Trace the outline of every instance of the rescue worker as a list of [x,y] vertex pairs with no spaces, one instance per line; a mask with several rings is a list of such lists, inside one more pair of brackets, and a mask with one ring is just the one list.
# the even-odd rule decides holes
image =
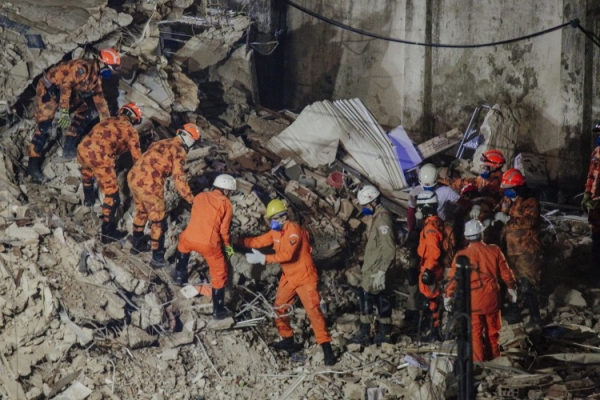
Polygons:
[[438,204],[438,200],[435,192],[429,191],[425,191],[417,196],[417,204],[418,210],[422,215],[425,224],[420,236],[418,250],[418,254],[420,258],[420,269],[418,282],[420,294],[426,299],[422,306],[427,311],[427,315],[430,319],[431,331],[428,339],[432,341],[440,341],[441,337],[439,329],[440,325],[438,300],[440,300],[441,289],[441,285],[444,275],[444,270],[443,261],[444,257],[443,244],[446,230],[444,222],[437,214]]
[[164,184],[167,177],[172,176],[175,187],[184,200],[191,204],[194,198],[188,185],[184,169],[186,162],[187,153],[200,137],[200,131],[194,123],[188,123],[177,131],[176,137],[161,140],[153,143],[132,168],[128,174],[128,184],[133,196],[136,211],[133,221],[133,245],[131,251],[134,255],[144,249],[143,233],[147,220],[151,221],[151,243],[152,253],[151,267],[160,268],[167,266],[164,256],[165,252],[164,245],[165,232],[167,225],[164,196]]
[[233,209],[229,197],[236,189],[236,179],[229,174],[221,174],[214,179],[212,191],[199,193],[194,199],[189,223],[186,229],[181,233],[177,247],[176,266],[173,279],[176,285],[182,285],[187,278],[187,268],[191,251],[195,251],[201,254],[208,264],[211,281],[213,304],[213,318],[219,320],[230,317],[231,313],[224,306],[225,285],[228,273],[226,260],[234,253],[230,238],[230,227],[233,215]]
[[501,204],[501,211],[496,213],[495,220],[506,224],[502,229],[502,236],[506,244],[506,254],[508,262],[519,283],[519,290],[522,294],[524,305],[529,309],[530,317],[529,325],[537,325],[541,321],[538,296],[541,278],[541,242],[539,238],[540,222],[540,212],[539,201],[528,193],[525,178],[519,170],[513,168],[504,173],[501,184],[504,189],[505,197]]
[[108,243],[123,238],[127,233],[116,230],[116,212],[120,202],[119,190],[115,166],[117,157],[129,149],[134,163],[141,157],[139,134],[133,126],[141,123],[142,113],[139,107],[134,103],[129,103],[118,110],[119,116],[107,118],[95,125],[87,136],[82,140],[77,149],[77,158],[81,168],[81,173],[84,195],[84,205],[91,208],[95,203],[94,180],[95,176],[99,189],[105,194],[103,203],[102,243]]
[[[66,131],[63,152],[63,159],[73,159],[76,155],[76,147],[78,139],[83,135],[88,124],[92,118],[92,111],[90,107],[90,97],[93,102],[101,120],[110,117],[109,110],[102,91],[101,77],[109,77],[120,68],[121,59],[119,53],[115,49],[108,48],[100,51],[99,56],[94,60],[77,59],[61,63],[44,72],[36,87],[36,104],[35,119],[37,126],[30,144],[27,172],[33,183],[41,183],[48,181],[40,169],[45,146],[51,134],[53,123],[58,127]],[[56,118],[57,110],[61,113]],[[74,114],[71,120],[70,112]]]
[[600,265],[600,119],[594,123],[592,131],[595,136],[595,147],[592,153],[583,197],[581,205],[584,210],[588,213],[588,220],[592,233],[592,267],[597,276],[600,275],[599,271]]
[[448,277],[449,283],[445,291],[444,306],[447,311],[452,312],[453,295],[456,289],[456,270],[457,258],[461,256],[467,257],[471,266],[470,281],[471,307],[472,337],[473,361],[488,361],[500,356],[499,341],[501,322],[500,308],[501,304],[499,280],[501,280],[507,285],[511,304],[517,302],[516,280],[506,261],[499,247],[495,245],[489,245],[482,242],[484,227],[480,221],[473,219],[466,223],[464,229],[464,235],[469,244],[465,249],[458,251],[454,260]]
[[437,214],[441,219],[446,220],[447,216],[446,211],[452,203],[456,203],[460,197],[453,189],[445,185],[438,184],[438,169],[433,164],[429,163],[420,167],[418,177],[419,181],[419,185],[414,187],[409,193],[407,219],[408,231],[418,230],[416,215],[417,204],[416,200],[418,195],[424,191],[435,191],[438,199],[438,207]]
[[480,160],[482,172],[479,176],[474,179],[464,183],[473,183],[478,187],[479,196],[486,199],[483,204],[474,204],[470,214],[471,218],[476,218],[481,221],[489,217],[489,208],[495,208],[504,196],[503,190],[501,187],[502,174],[502,169],[507,162],[502,152],[498,150],[489,150],[482,154]]
[[366,345],[371,345],[371,325],[373,321],[373,306],[377,307],[379,320],[377,331],[373,340],[375,344],[390,343],[392,328],[391,322],[392,310],[391,297],[388,293],[390,284],[385,281],[389,270],[394,267],[396,254],[395,239],[391,214],[380,202],[380,191],[372,185],[365,185],[357,194],[358,203],[362,206],[362,214],[367,215],[373,215],[372,220],[368,229],[368,241],[365,249],[363,265],[361,270],[362,274],[361,287],[359,291],[360,311],[360,329],[357,335],[350,339],[351,342]]
[[[276,199],[269,202],[264,217],[270,221],[271,230],[263,235],[256,237],[240,239],[239,244],[247,248],[252,248],[252,253],[246,253],[246,260],[252,264],[280,263],[282,272],[274,304],[274,310],[276,314],[275,324],[283,340],[276,342],[272,346],[280,350],[286,351],[291,354],[299,350],[298,345],[294,342],[293,331],[290,325],[289,308],[295,297],[299,297],[309,319],[318,344],[322,347],[325,365],[334,365],[336,361],[330,342],[331,338],[328,332],[323,314],[320,307],[320,296],[317,290],[318,275],[312,258],[308,232],[295,222],[288,220],[288,209],[281,199]],[[266,255],[255,249],[273,245],[274,254]]]

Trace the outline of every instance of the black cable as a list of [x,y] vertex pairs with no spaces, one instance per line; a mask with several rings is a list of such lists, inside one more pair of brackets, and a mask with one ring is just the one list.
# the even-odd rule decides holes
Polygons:
[[579,28],[591,38],[581,26],[578,19],[575,19],[548,29],[516,38],[482,44],[460,45],[434,43],[418,42],[388,37],[354,28],[350,26],[323,16],[307,9],[289,0],[283,0],[289,5],[313,17],[330,24],[349,31],[366,36],[391,42],[428,47],[441,48],[478,48],[494,46],[513,43],[541,36],[564,28],[568,26],[575,28]]
[[578,23],[576,27],[584,33],[596,46],[600,47],[600,40],[597,36],[592,33],[588,31],[579,24]]

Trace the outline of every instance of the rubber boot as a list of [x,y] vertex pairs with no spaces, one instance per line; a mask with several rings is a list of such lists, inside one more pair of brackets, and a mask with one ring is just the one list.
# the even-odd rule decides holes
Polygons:
[[324,365],[329,366],[335,365],[336,361],[336,359],[331,346],[330,342],[326,342],[321,344],[324,356]]
[[63,159],[68,160],[74,159],[77,155],[77,137],[75,136],[66,136],[65,139],[62,156]]
[[93,184],[89,186],[85,185],[83,186],[84,198],[84,206],[89,207],[89,208],[93,207],[96,199],[96,195]]
[[115,223],[107,222],[103,221],[101,231],[102,236],[101,241],[104,244],[108,244],[117,241],[124,238],[127,234],[127,232],[117,230]]
[[158,240],[158,245],[157,249],[153,250],[150,265],[152,268],[157,269],[163,268],[168,266],[168,264],[164,258],[165,254],[164,245],[164,229]]
[[36,184],[40,184],[50,181],[41,171],[41,165],[42,161],[41,157],[30,157],[28,162],[27,173],[31,177],[31,182]]
[[141,253],[150,251],[151,248],[148,240],[145,240],[143,231],[138,232],[134,231],[132,235],[131,240],[132,247],[130,250],[130,254],[137,255]]
[[374,344],[379,345],[383,343],[391,343],[392,324],[380,324],[382,323],[378,324],[377,331],[374,337]]
[[370,336],[371,325],[366,323],[361,323],[360,326],[358,333],[356,335],[349,339],[349,342],[352,343],[359,344],[365,346],[369,346],[371,343],[371,334]]
[[173,283],[178,286],[182,286],[183,284],[187,282],[187,268],[189,261],[190,253],[183,253],[177,252],[176,259],[176,266],[173,275]]
[[226,309],[224,302],[225,292],[225,288],[218,289],[212,288],[213,310],[213,318],[216,320],[222,320],[231,317],[232,313]]
[[278,350],[285,351],[290,355],[300,350],[301,348],[300,344],[295,343],[294,337],[292,335],[291,337],[285,338],[277,342],[272,343],[271,346],[276,349]]
[[363,321],[369,320],[373,312],[373,299],[372,295],[363,290],[359,291],[359,304],[361,316],[361,322],[360,326],[359,331],[356,335],[349,339],[350,342],[362,345],[367,346],[371,344],[371,337],[370,332],[371,328],[371,324]]
[[521,322],[521,311],[519,305],[516,303],[510,303],[507,308],[506,311],[506,315],[505,313],[504,318],[508,324],[516,324],[520,322]]
[[526,325],[526,327],[536,327],[540,325],[541,321],[541,317],[539,307],[539,303],[538,299],[537,294],[529,292],[531,293],[526,293],[525,298],[525,304],[529,310],[530,318],[529,322]]

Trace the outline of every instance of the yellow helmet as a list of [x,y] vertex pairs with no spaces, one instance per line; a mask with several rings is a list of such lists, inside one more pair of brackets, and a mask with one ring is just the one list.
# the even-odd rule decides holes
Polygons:
[[275,215],[283,212],[287,212],[287,207],[283,201],[279,199],[273,199],[275,200],[271,200],[267,206],[265,216],[268,219]]

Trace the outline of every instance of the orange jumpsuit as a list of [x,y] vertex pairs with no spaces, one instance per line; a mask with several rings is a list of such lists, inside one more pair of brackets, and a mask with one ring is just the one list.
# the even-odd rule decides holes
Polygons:
[[[501,326],[500,307],[501,305],[499,280],[502,279],[509,289],[516,289],[516,283],[515,278],[506,261],[499,247],[492,245],[488,245],[480,241],[471,243],[464,249],[458,252],[457,256],[465,256],[469,259],[472,270],[470,277],[473,356],[473,361],[487,361],[500,356],[498,340]],[[456,281],[454,277],[456,273],[456,257],[449,274],[449,283],[446,289],[446,297],[451,298],[456,288]]]
[[[600,199],[600,146],[594,148],[594,150],[591,156],[589,170],[585,186],[585,192],[589,192],[592,196],[592,200],[596,200]],[[595,268],[600,267],[600,201],[596,206],[588,212],[588,220],[592,233],[592,260]]]
[[176,189],[187,203],[193,204],[193,196],[189,187],[184,169],[187,155],[180,137],[175,137],[168,139],[164,139],[152,144],[148,149],[134,165],[128,174],[128,183],[133,196],[136,212],[133,222],[133,232],[142,232],[148,219],[151,221],[151,241],[153,250],[159,249],[160,245],[159,241],[163,234],[163,221],[165,217],[164,186],[165,180],[172,175]]
[[[418,283],[420,292],[428,299],[429,307],[432,313],[434,328],[439,326],[438,306],[437,301],[440,294],[440,283],[443,279],[444,273],[443,259],[444,257],[443,244],[445,233],[445,226],[444,222],[438,215],[427,217],[423,230],[420,235],[419,245],[417,251],[420,258],[420,271]],[[434,273],[435,281],[433,285],[425,285],[422,281],[422,276],[426,270],[430,270]]]
[[134,164],[141,156],[139,136],[126,116],[120,116],[105,119],[96,125],[86,137],[82,140],[77,149],[77,159],[81,166],[82,182],[85,188],[93,186],[93,180],[96,176],[100,190],[105,194],[103,209],[104,221],[108,221],[115,202],[113,195],[119,190],[115,168],[115,164],[117,157],[128,150],[130,151]]
[[539,237],[539,229],[540,211],[538,199],[532,197],[525,199],[519,196],[511,204],[507,213],[510,217],[510,219],[503,229],[502,234],[506,242],[506,254],[509,263],[518,280],[526,279],[532,284],[534,288],[539,288],[541,277],[541,243]]
[[[289,312],[289,306],[297,294],[311,323],[318,344],[326,343],[331,341],[320,306],[320,296],[317,290],[318,275],[311,254],[312,250],[310,246],[308,232],[295,222],[287,221],[279,232],[272,230],[258,237],[241,239],[240,243],[245,247],[252,248],[261,248],[272,245],[275,253],[266,255],[266,263],[280,263],[282,271],[274,306],[276,315],[281,315]],[[290,316],[276,318],[275,323],[280,335],[285,338],[293,337],[293,331],[290,325]]]
[[75,114],[65,136],[81,136],[91,119],[91,112],[86,101],[91,96],[101,120],[110,116],[109,110],[102,91],[101,79],[96,61],[79,59],[61,63],[51,68],[42,75],[36,87],[36,103],[35,120],[38,126],[33,136],[29,150],[29,157],[41,157],[44,148],[50,133],[54,117],[58,109],[68,109]]
[[230,236],[229,232],[233,214],[232,204],[227,197],[219,189],[198,194],[194,199],[190,220],[188,226],[180,235],[177,250],[182,253],[198,252],[204,257],[209,267],[211,279],[211,286],[215,289],[220,289],[224,287],[227,279],[227,266],[222,248],[230,245]]

